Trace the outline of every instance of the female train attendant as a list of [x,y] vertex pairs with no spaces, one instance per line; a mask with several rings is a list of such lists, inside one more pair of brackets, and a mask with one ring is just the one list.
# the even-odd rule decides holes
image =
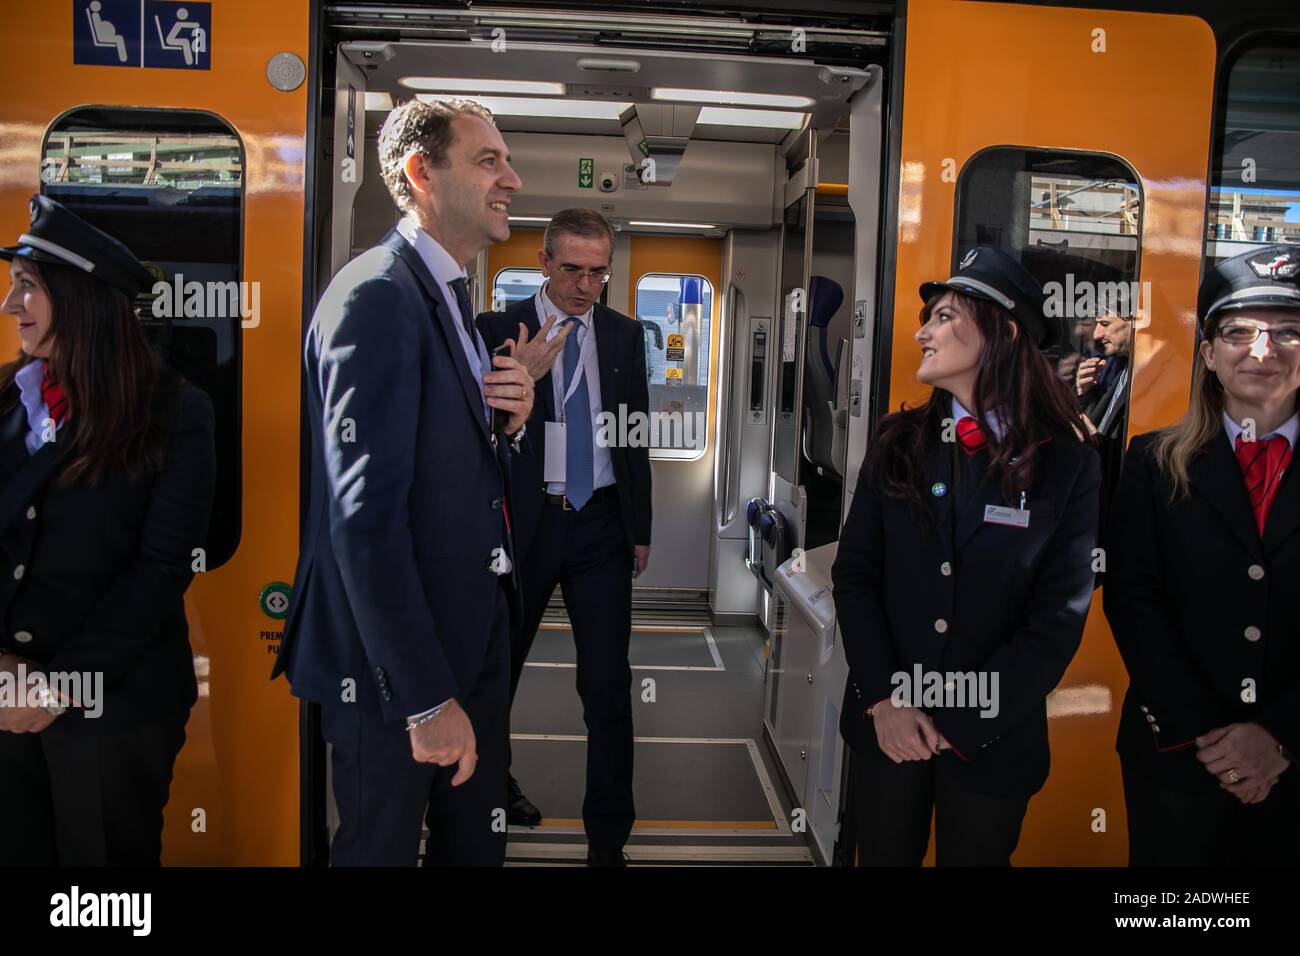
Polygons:
[[1201,335],[1191,402],[1185,416],[1171,428],[1133,438],[1113,506],[1104,600],[1106,613],[1130,676],[1118,737],[1133,865],[1296,864],[1300,861],[1300,780],[1292,765],[1300,749],[1300,479],[1292,457],[1300,432],[1296,398],[1300,387],[1300,251],[1280,244],[1227,260],[1205,276],[1197,302]]
[[158,865],[163,811],[196,685],[182,598],[192,576],[196,550],[204,545],[215,480],[213,409],[205,395],[161,369],[131,308],[131,298],[153,279],[125,247],[44,196],[33,199],[31,226],[15,246],[0,251],[10,262],[12,285],[2,309],[15,318],[22,352],[0,371],[0,780],[0,865]]
[[1092,562],[1098,522],[1099,462],[1082,427],[1074,399],[1040,351],[1054,334],[1044,317],[1042,290],[1019,264],[996,248],[980,246],[966,254],[952,279],[922,285],[919,379],[933,388],[925,405],[886,417],[865,459],[833,569],[834,598],[850,672],[840,729],[852,749],[859,856],[863,865],[919,865],[925,855],[934,811],[938,865],[1008,865],[1030,796],[1044,784],[1049,762],[1045,698],[1056,685],[1078,647],[1093,588]]

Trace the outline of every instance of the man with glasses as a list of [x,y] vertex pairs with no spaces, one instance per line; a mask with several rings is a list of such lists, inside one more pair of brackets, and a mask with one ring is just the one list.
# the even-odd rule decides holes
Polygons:
[[[576,646],[578,688],[588,732],[586,793],[583,810],[591,866],[625,866],[622,850],[634,821],[630,640],[632,579],[645,571],[650,557],[651,483],[647,429],[602,428],[602,419],[619,424],[649,416],[644,338],[639,323],[597,301],[609,279],[615,235],[607,221],[596,211],[576,207],[555,213],[546,230],[538,261],[547,280],[535,296],[477,318],[489,350],[509,341],[535,381],[537,399],[527,429],[528,454],[520,456],[513,470],[509,500],[523,593],[524,614],[511,628],[511,702],[546,606],[557,584],[561,587]],[[543,817],[510,776],[507,818],[514,825],[536,826]]]

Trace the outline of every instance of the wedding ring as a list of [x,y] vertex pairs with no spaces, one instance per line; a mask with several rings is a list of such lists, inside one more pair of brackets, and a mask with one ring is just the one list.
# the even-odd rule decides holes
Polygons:
[[1235,769],[1230,768],[1227,772],[1230,779],[1232,783],[1237,783],[1241,779],[1239,775]]

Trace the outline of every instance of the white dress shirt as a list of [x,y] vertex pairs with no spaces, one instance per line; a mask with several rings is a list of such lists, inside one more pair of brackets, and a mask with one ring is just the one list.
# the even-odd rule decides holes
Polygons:
[[[593,490],[615,484],[615,480],[610,449],[598,442],[599,428],[598,419],[603,409],[601,396],[598,352],[593,321],[595,305],[577,318],[583,323],[568,334],[578,336],[578,343],[583,359],[582,374],[587,387],[592,426],[593,452]],[[547,282],[535,296],[537,315],[543,328],[550,315],[558,316],[557,321],[547,337],[547,342],[559,334],[567,314],[553,303],[546,294]],[[565,384],[564,351],[563,347],[557,355],[551,370],[552,390],[556,415],[560,416],[564,406]],[[547,489],[548,494],[563,495],[565,491],[565,482],[548,482]],[[590,346],[585,342],[590,337]]]
[[[14,380],[20,391],[20,399],[26,411],[29,430],[25,437],[25,444],[29,454],[35,454],[45,443],[46,422],[50,420],[50,414],[40,387],[46,365],[44,359],[35,359],[15,373]],[[62,422],[55,425],[55,431],[63,427]]]
[[[1297,440],[1300,436],[1300,412],[1291,417],[1274,431],[1262,436],[1257,436],[1257,440],[1263,440],[1280,434],[1287,439],[1292,450],[1296,450]],[[1222,414],[1222,419],[1226,435],[1231,447],[1235,450],[1237,437],[1244,431],[1243,427],[1230,417],[1225,410]]]
[[450,283],[458,278],[466,279],[466,272],[443,247],[408,216],[403,218],[396,227],[398,232],[411,243],[432,275],[441,292],[465,354],[467,363],[478,386],[483,402],[485,418],[489,415],[489,407],[483,394],[483,373],[491,368],[491,361],[481,337],[476,328],[472,339],[464,328],[459,305]]

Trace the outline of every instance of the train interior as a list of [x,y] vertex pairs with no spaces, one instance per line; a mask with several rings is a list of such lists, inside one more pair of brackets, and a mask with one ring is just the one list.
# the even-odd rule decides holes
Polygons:
[[[871,340],[859,318],[873,292],[880,185],[881,69],[818,66],[810,60],[650,49],[618,51],[544,42],[514,44],[498,55],[475,43],[355,41],[339,44],[332,115],[322,116],[323,169],[353,158],[356,176],[320,177],[317,223],[318,293],[338,267],[382,237],[398,216],[377,171],[377,134],[393,103],[415,96],[475,98],[492,109],[524,185],[512,200],[510,239],[483,252],[470,270],[476,307],[487,310],[533,294],[543,281],[536,257],[549,214],[571,205],[598,208],[615,226],[618,238],[603,302],[640,323],[645,336],[651,419],[654,527],[650,568],[635,582],[632,648],[637,823],[626,852],[632,863],[826,864],[832,858],[840,801],[838,711],[843,664],[830,635],[783,647],[788,611],[774,584],[778,565],[807,548],[810,570],[839,529],[850,448],[850,420],[861,423]],[[558,589],[525,670],[512,718],[513,773],[545,817],[541,826],[510,831],[508,862],[522,866],[585,862],[582,822],[585,738],[568,623]]]

